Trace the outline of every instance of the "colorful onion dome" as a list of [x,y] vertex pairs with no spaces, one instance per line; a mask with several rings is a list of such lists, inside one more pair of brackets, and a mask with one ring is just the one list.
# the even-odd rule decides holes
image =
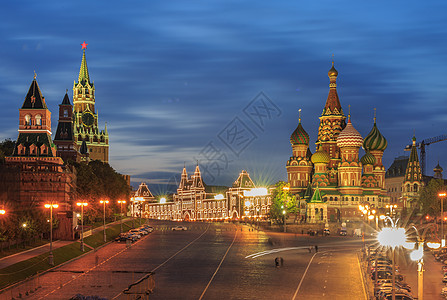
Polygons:
[[376,158],[368,151],[367,150],[365,154],[361,159],[361,163],[364,165],[374,165],[376,162]]
[[308,134],[304,129],[301,124],[301,121],[299,121],[299,123],[297,127],[290,137],[290,141],[292,145],[309,145],[309,143],[310,139]]
[[312,163],[317,164],[317,163],[321,163],[328,164],[330,160],[330,158],[329,154],[320,147],[312,156],[311,159]]
[[433,170],[435,173],[438,172],[443,172],[443,168],[439,165],[439,161],[438,163]]
[[361,147],[363,143],[363,139],[360,134],[353,126],[349,118],[346,126],[337,138],[337,145],[339,148],[348,147],[355,147],[359,148]]
[[369,134],[365,137],[363,144],[364,149],[370,150],[377,150],[384,151],[387,147],[387,141],[379,131],[376,125],[376,123],[374,120],[374,124],[372,129]]
[[336,77],[338,76],[338,72],[335,68],[334,66],[334,62],[332,62],[332,66],[330,70],[328,72],[328,76],[331,77]]

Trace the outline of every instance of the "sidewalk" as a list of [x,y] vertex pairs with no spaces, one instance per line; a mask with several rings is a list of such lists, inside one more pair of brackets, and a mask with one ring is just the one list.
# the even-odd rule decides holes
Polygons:
[[[1,258],[0,261],[0,269],[2,269],[17,263],[40,255],[44,253],[49,252],[50,244],[51,243],[47,243],[47,244],[31,249]],[[62,241],[58,240],[53,242],[53,250],[73,243],[78,243],[80,240],[70,241]],[[93,233],[104,230],[103,229],[102,225],[92,230]],[[111,223],[106,224],[106,228],[120,223],[120,221],[116,221]],[[124,224],[124,222],[133,220],[131,218],[127,218],[122,220]]]

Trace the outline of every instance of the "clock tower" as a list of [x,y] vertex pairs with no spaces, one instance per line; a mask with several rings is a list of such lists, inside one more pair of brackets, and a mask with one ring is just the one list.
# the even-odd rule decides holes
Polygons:
[[82,45],[83,54],[77,83],[75,80],[73,87],[73,109],[74,137],[77,149],[79,150],[84,140],[87,148],[91,160],[99,160],[108,163],[109,149],[109,141],[107,129],[107,124],[105,124],[104,130],[100,130],[98,126],[98,112],[95,108],[95,91],[94,82],[90,81],[85,52],[88,44],[84,43]]

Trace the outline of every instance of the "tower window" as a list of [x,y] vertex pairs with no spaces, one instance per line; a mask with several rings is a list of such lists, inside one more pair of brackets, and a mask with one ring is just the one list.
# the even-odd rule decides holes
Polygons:
[[65,109],[63,111],[63,117],[68,117],[68,111],[69,110]]
[[39,126],[43,125],[42,124],[41,117],[40,115],[36,115],[35,117],[36,121],[36,125]]
[[25,118],[25,125],[30,125],[30,117],[31,119],[30,115],[26,115]]

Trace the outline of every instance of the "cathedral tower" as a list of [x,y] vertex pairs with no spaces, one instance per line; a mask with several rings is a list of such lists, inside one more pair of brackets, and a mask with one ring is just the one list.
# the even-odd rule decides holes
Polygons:
[[368,135],[364,139],[363,147],[365,151],[369,151],[375,158],[374,169],[374,174],[379,188],[385,191],[385,176],[386,170],[382,163],[382,159],[384,151],[387,147],[387,140],[383,136],[378,129],[376,125],[376,117],[374,111],[374,122],[373,127]]
[[336,168],[340,161],[340,151],[337,145],[337,138],[341,131],[345,128],[346,124],[345,120],[346,118],[343,113],[336,88],[336,81],[338,73],[334,66],[334,62],[332,62],[332,68],[328,71],[328,76],[330,80],[330,88],[326,103],[321,116],[320,117],[320,123],[318,131],[318,139],[316,144],[321,146],[324,151],[330,156],[330,161],[327,167],[328,167],[329,180],[331,184],[337,184]]
[[108,162],[109,156],[109,139],[106,124],[104,130],[100,130],[98,127],[98,114],[97,109],[95,112],[95,91],[94,82],[91,83],[87,66],[85,51],[88,45],[85,42],[82,44],[83,54],[77,83],[75,80],[73,87],[74,136],[75,142],[79,150],[84,140],[86,142],[89,154],[91,160],[100,160],[104,162]]
[[[292,146],[292,155],[286,164],[286,167],[288,175],[288,181],[290,185],[290,191],[293,195],[301,192],[305,190],[311,181],[312,164],[310,160],[311,155],[309,149],[309,135],[304,129],[301,124],[301,116],[300,114],[299,119],[299,123],[297,127],[290,137],[290,142]],[[301,113],[301,109],[298,111]]]
[[363,139],[358,131],[354,127],[351,122],[349,114],[347,125],[339,135],[337,139],[337,145],[340,149],[341,153],[341,162],[338,168],[338,178],[340,193],[347,195],[362,195],[361,183],[362,167],[359,161],[359,150],[363,143]]

